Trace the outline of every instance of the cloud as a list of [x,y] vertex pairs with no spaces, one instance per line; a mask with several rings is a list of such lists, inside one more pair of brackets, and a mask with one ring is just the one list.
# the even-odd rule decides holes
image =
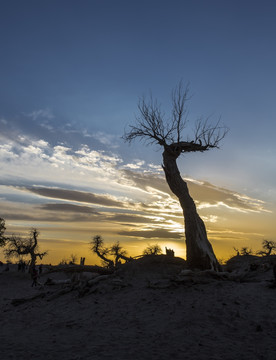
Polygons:
[[85,203],[96,204],[102,206],[120,208],[125,208],[125,203],[117,200],[113,198],[109,195],[99,195],[91,193],[79,191],[63,189],[52,188],[40,187],[26,187],[22,188],[32,193],[48,198],[52,198]]
[[[252,198],[242,194],[220,187],[214,185],[204,181],[200,181],[189,178],[186,179],[190,193],[197,205],[198,209],[225,207],[226,209],[243,212],[267,212],[264,201]],[[142,190],[153,196],[153,198],[159,198],[159,199],[150,203],[144,204],[144,207],[155,208],[167,207],[167,209],[171,209],[175,208],[176,202],[172,199],[177,199],[170,190],[165,180],[164,176],[162,176],[153,172],[144,173],[140,171],[135,171],[127,169],[122,170],[122,177],[120,181],[125,184]]]
[[99,215],[99,211],[98,213],[95,209],[85,206],[81,206],[72,204],[63,204],[56,203],[52,204],[44,204],[40,206],[40,209],[49,211],[66,212],[81,213],[88,214]]
[[93,215],[97,215],[95,214],[82,214],[82,215],[75,213],[65,214],[57,213],[46,215],[43,213],[32,213],[28,214],[24,213],[9,213],[9,212],[3,215],[6,220],[19,221],[24,221],[29,223],[31,228],[33,226],[35,222],[37,222],[42,223],[40,222],[49,223],[76,223],[83,222],[81,223],[88,222],[97,221],[98,219],[97,218],[93,218]]
[[157,220],[152,217],[143,216],[135,214],[125,214],[117,213],[119,214],[115,214],[108,217],[107,220],[115,222],[123,223],[124,225],[135,224],[147,224],[157,222],[155,221]]
[[55,117],[52,112],[49,108],[45,108],[47,109],[43,109],[35,110],[30,113],[26,114],[27,116],[31,118],[35,121],[40,118],[49,119],[54,119]]
[[123,165],[123,168],[136,169],[140,169],[145,163],[145,161],[141,160],[134,160],[134,163],[130,163]]
[[[119,137],[115,135],[102,132],[98,131],[99,132],[93,133],[89,136],[99,141],[102,144],[112,148],[118,148],[119,146]],[[84,136],[88,136],[87,131],[86,133],[85,131]]]
[[11,143],[7,143],[9,144],[0,145],[0,158],[2,161],[6,161],[9,162],[10,160],[18,158],[19,156],[14,152],[13,147]]
[[2,118],[0,120],[1,125],[2,124],[7,125],[8,123],[8,121],[6,119]]
[[222,206],[231,210],[243,212],[262,212],[267,211],[265,208],[265,204],[263,201],[249,197],[243,194],[238,193],[224,188],[218,187],[207,182],[197,182],[190,179],[187,180],[188,184],[191,194],[194,198],[196,200],[198,209],[217,207],[221,207]]
[[134,230],[124,231],[118,232],[118,235],[127,236],[138,238],[151,239],[159,239],[163,238],[168,239],[183,239],[183,234],[176,232],[171,232],[165,229],[154,229],[150,230]]

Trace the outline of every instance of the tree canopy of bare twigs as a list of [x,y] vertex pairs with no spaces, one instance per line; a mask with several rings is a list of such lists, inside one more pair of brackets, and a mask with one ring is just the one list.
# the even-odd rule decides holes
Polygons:
[[6,247],[4,251],[6,258],[25,256],[23,255],[29,255],[31,258],[31,267],[35,266],[37,258],[42,259],[46,254],[47,256],[47,251],[43,252],[38,252],[38,237],[39,233],[37,229],[34,228],[30,230],[30,234],[28,238],[23,238],[19,236],[13,235],[7,239],[6,243]]
[[125,131],[123,138],[126,142],[131,142],[137,138],[144,141],[148,144],[157,143],[165,148],[177,146],[179,153],[197,151],[205,151],[211,148],[218,148],[221,141],[227,134],[228,128],[222,125],[220,120],[212,123],[209,118],[196,120],[192,136],[184,132],[188,124],[186,104],[189,99],[189,86],[184,87],[181,81],[172,93],[172,106],[171,115],[167,118],[166,114],[162,112],[161,105],[151,95],[148,101],[145,97],[140,98],[138,104],[139,116],[137,116],[135,124],[129,126],[129,131]]
[[158,255],[162,254],[162,250],[159,244],[155,244],[151,245],[148,245],[143,251],[143,255]]

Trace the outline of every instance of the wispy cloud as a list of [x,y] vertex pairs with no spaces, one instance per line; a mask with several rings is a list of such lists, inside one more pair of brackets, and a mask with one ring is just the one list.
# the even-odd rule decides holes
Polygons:
[[91,193],[72,190],[50,188],[34,187],[24,188],[26,190],[43,197],[50,198],[73,201],[80,203],[95,204],[102,206],[112,207],[119,208],[125,208],[125,203],[117,200],[113,197],[109,195],[99,195]]
[[27,116],[31,118],[35,121],[38,119],[50,119],[50,120],[55,118],[55,117],[52,112],[49,108],[45,108],[47,109],[43,109],[35,110],[30,113],[26,114]]
[[175,232],[171,232],[165,229],[153,229],[149,230],[136,230],[122,231],[118,233],[119,235],[128,236],[136,238],[151,239],[183,239],[183,234],[180,234]]
[[122,168],[131,169],[140,169],[145,163],[145,161],[141,160],[134,160],[133,163],[129,163],[122,166]]
[[41,209],[49,211],[66,212],[81,213],[90,214],[99,215],[99,212],[92,208],[87,206],[83,206],[71,204],[53,203],[49,204],[44,204],[40,206]]
[[112,134],[109,134],[99,131],[98,132],[90,134],[89,136],[86,131],[83,135],[92,137],[98,141],[102,144],[109,147],[114,149],[119,147],[119,143],[120,137]]

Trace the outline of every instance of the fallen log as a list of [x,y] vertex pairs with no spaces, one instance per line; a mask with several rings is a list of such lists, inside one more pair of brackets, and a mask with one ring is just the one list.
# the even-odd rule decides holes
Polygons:
[[47,294],[43,292],[32,296],[31,296],[23,298],[12,299],[11,302],[12,305],[16,306],[21,305],[27,302],[29,302],[36,299],[40,298],[44,298],[46,295]]

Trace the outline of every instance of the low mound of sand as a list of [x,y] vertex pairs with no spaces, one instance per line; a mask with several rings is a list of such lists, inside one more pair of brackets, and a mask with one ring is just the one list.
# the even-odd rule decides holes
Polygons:
[[[157,257],[145,257],[126,264],[112,274],[99,274],[88,283],[75,283],[50,286],[31,287],[31,280],[29,274],[22,274],[11,268],[10,272],[0,272],[1,306],[1,359],[70,360],[107,360],[111,359],[156,360],[186,359],[193,360],[276,360],[276,308],[275,304],[276,288],[270,287],[274,278],[272,268],[265,269],[261,266],[244,270],[247,259],[232,260],[233,272],[218,273],[186,270],[186,262],[180,258]],[[70,277],[67,270],[49,273],[43,272],[39,280],[43,284],[50,275],[55,280],[66,280]],[[84,286],[88,291],[80,293],[79,286]],[[245,274],[250,274],[250,278],[245,278]],[[240,263],[240,270],[236,262]]]
[[141,258],[124,264],[117,270],[116,270],[115,274],[127,280],[136,279],[149,279],[168,278],[175,275],[179,274],[182,270],[186,268],[186,262],[184,259],[177,257],[172,257],[164,255],[148,255]]

